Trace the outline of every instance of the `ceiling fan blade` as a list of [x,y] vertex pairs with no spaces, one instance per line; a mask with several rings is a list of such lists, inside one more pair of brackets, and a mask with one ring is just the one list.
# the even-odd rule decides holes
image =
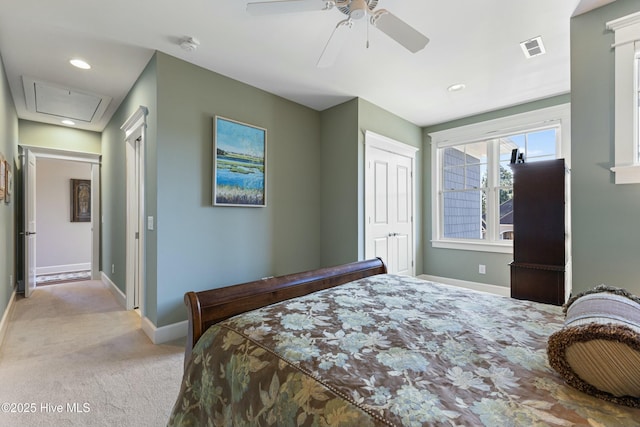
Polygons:
[[279,14],[301,12],[323,10],[327,8],[328,1],[322,0],[280,0],[276,1],[269,1],[253,2],[247,3],[246,9],[249,14],[254,15],[258,15]]
[[371,17],[371,23],[388,36],[413,53],[416,53],[425,47],[429,41],[429,39],[405,22],[391,13],[384,9],[380,9]]
[[317,63],[317,68],[325,68],[330,67],[334,63],[338,56],[349,35],[349,30],[352,26],[353,22],[351,19],[345,19],[337,24],[325,46],[325,47]]

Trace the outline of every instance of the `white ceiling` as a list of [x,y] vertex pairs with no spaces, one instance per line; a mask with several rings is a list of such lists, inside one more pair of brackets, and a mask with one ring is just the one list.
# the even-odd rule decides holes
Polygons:
[[[358,22],[336,63],[329,69],[317,69],[315,64],[336,23],[345,17],[338,9],[273,16],[249,16],[245,10],[247,0],[55,0],[2,0],[0,7],[0,50],[19,118],[60,124],[60,117],[30,112],[26,106],[22,76],[79,92],[112,98],[102,118],[94,123],[78,123],[77,128],[102,131],[156,49],[320,111],[355,97],[360,97],[421,127],[564,93],[570,91],[569,48],[570,17],[615,0],[380,0],[376,9],[387,9],[430,38],[430,43],[420,52],[413,55],[375,28],[368,28],[369,49],[366,45],[368,25]],[[518,43],[542,35],[547,54],[526,60]],[[195,37],[201,44],[194,53],[181,50],[178,41],[185,36]],[[72,68],[67,61],[73,57],[82,57],[94,67],[87,71]],[[466,90],[451,93],[446,88],[455,83],[465,83]]]

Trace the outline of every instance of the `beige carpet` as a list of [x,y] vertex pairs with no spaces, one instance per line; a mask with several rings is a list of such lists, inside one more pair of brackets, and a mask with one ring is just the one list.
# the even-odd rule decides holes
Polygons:
[[[0,426],[165,426],[179,389],[182,372],[184,340],[163,345],[153,345],[140,328],[141,318],[135,313],[122,310],[106,286],[98,281],[85,281],[48,286],[36,289],[31,298],[18,298],[0,352]],[[7,409],[19,411],[34,411],[31,413],[7,413]]]

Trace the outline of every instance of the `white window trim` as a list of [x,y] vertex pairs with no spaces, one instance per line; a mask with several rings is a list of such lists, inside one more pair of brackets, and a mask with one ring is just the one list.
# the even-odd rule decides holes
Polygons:
[[449,146],[497,138],[510,135],[540,127],[560,125],[560,136],[557,150],[558,158],[564,158],[568,169],[571,165],[570,153],[571,141],[570,104],[567,103],[501,118],[431,133],[431,170],[432,233],[431,243],[434,248],[441,248],[511,254],[513,250],[512,241],[489,242],[458,239],[446,239],[441,236],[440,199],[438,195],[441,179],[438,149]]
[[636,53],[640,48],[640,11],[606,23],[606,29],[615,32],[615,41],[612,46],[615,50],[615,142],[614,167],[610,168],[615,173],[615,184],[621,184],[640,183],[640,165],[638,161],[638,119]]

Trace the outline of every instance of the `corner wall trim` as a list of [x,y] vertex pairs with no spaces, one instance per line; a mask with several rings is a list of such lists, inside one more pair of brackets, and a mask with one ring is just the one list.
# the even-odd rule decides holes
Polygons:
[[488,284],[481,283],[448,278],[422,274],[417,277],[421,279],[458,287],[460,287],[497,295],[510,297],[510,287],[506,287]]
[[147,335],[154,344],[161,344],[181,338],[186,337],[187,336],[188,322],[187,320],[160,327],[156,327],[148,318],[143,316],[141,322],[141,326],[146,335]]
[[109,289],[116,299],[118,303],[122,308],[126,308],[126,297],[124,293],[119,289],[103,271],[101,271],[101,281],[109,287]]
[[16,294],[15,287],[9,300],[8,304],[0,321],[0,347],[2,346],[8,326],[10,320],[15,306]]

